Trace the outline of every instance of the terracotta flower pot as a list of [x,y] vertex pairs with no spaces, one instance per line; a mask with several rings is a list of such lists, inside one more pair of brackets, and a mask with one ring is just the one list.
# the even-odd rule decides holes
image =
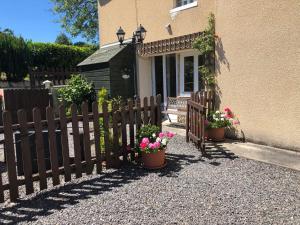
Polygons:
[[157,169],[161,168],[165,166],[165,149],[164,149],[162,150],[161,150],[156,153],[148,153],[142,152],[142,159],[143,165],[145,168],[152,169]]
[[208,130],[208,138],[213,141],[217,142],[224,141],[225,137],[224,139],[225,133],[225,129],[224,127],[222,128],[212,128]]

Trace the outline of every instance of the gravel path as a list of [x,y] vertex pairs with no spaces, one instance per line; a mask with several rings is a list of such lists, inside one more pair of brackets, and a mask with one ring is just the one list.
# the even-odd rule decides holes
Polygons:
[[88,177],[37,195],[28,197],[14,206],[2,208],[0,214],[0,223],[49,224],[207,224],[300,224],[300,172],[236,157],[217,145],[210,148],[211,159],[201,158],[200,154],[192,144],[185,144],[184,137],[176,136],[169,145],[168,154],[168,164],[166,168],[155,173],[131,166],[127,166],[119,170],[107,170],[101,176],[93,175]]

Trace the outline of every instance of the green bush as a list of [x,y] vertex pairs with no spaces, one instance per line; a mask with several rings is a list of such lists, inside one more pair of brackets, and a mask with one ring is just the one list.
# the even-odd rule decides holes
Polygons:
[[149,140],[153,142],[154,141],[156,140],[156,136],[154,137],[153,138],[153,134],[158,134],[160,132],[160,128],[158,126],[154,125],[147,124],[149,125],[146,125],[139,130],[138,131],[136,137],[138,141],[138,143],[140,143],[142,139],[146,137],[150,139]]
[[86,47],[86,46],[82,47],[78,46],[65,45],[50,43],[40,43],[28,42],[28,46],[30,53],[30,63],[29,61],[31,67],[63,67],[67,68],[74,67],[79,63],[96,51],[96,48],[93,46]]
[[28,74],[28,68],[41,68],[50,67],[73,68],[79,63],[92,54],[97,50],[97,47],[93,45],[76,46],[70,45],[65,45],[50,43],[37,43],[30,41],[26,41],[21,37],[17,37],[11,32],[0,31],[0,74],[5,72],[5,76],[8,81],[20,81],[24,79]]
[[4,72],[8,81],[21,81],[28,73],[28,61],[30,53],[27,45],[25,41],[22,37],[17,37],[10,33],[0,32],[0,73]]
[[73,103],[74,103],[78,106],[80,106],[82,102],[86,101],[90,104],[94,101],[96,100],[96,93],[94,87],[94,85],[86,80],[86,79],[79,75],[72,75],[70,79],[67,81],[67,85],[63,88],[59,89],[58,92],[60,99],[64,101],[65,102],[67,106],[69,106]]

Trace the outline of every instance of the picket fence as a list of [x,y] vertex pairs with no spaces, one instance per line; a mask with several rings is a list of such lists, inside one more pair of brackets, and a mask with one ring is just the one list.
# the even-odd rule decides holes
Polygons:
[[[16,201],[19,197],[19,186],[25,187],[27,195],[40,190],[47,189],[52,179],[52,186],[59,185],[61,181],[60,176],[64,176],[65,183],[72,179],[82,177],[83,174],[92,174],[96,164],[96,173],[100,174],[105,164],[106,168],[113,167],[118,168],[123,162],[134,159],[135,154],[133,149],[136,143],[136,131],[142,126],[149,123],[161,127],[161,95],[154,97],[144,97],[142,107],[140,99],[134,100],[128,100],[127,105],[117,106],[113,106],[112,111],[108,111],[108,104],[104,102],[99,113],[99,107],[97,102],[92,103],[92,112],[89,112],[89,106],[85,101],[82,105],[80,111],[75,104],[71,104],[71,117],[66,116],[66,109],[62,104],[59,109],[59,117],[55,118],[54,110],[50,106],[46,108],[46,120],[42,120],[41,115],[41,110],[35,107],[32,114],[33,122],[28,122],[25,110],[19,110],[17,114],[18,120],[18,124],[13,124],[11,114],[8,110],[3,112],[3,126],[0,127],[0,132],[4,133],[4,149],[6,158],[7,180],[3,181],[5,171],[0,174],[0,202],[4,202],[6,199],[4,192],[9,190],[9,197],[11,201]],[[47,169],[46,166],[45,150],[46,149],[43,133],[46,129],[48,133],[48,147],[50,155],[50,161],[51,167]],[[22,155],[21,159],[16,158],[16,141],[15,135],[18,131],[20,134],[20,144]],[[68,127],[71,123],[72,129],[74,152],[74,157],[70,157],[70,148]],[[32,166],[32,151],[35,151],[38,171],[34,172]],[[17,170],[18,160],[22,160],[22,168],[24,175],[17,174]],[[93,156],[91,149],[91,132],[93,133],[95,151]],[[57,145],[61,148],[62,158],[62,163],[59,162]],[[34,147],[30,141],[30,133],[34,133]],[[83,127],[83,142],[80,141],[80,128]],[[56,135],[57,129],[61,132],[59,141]],[[35,182],[39,182],[39,189],[34,187]],[[101,141],[104,141],[104,149],[101,149]],[[109,143],[112,138],[112,144]]]

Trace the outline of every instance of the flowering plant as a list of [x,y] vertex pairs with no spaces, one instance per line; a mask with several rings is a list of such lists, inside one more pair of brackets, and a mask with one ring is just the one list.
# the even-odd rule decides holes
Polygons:
[[208,129],[215,128],[232,127],[230,126],[239,124],[238,118],[237,120],[230,108],[226,107],[224,110],[224,112],[217,111],[213,112],[208,115],[208,119],[204,122],[207,124],[205,124]]
[[152,125],[145,125],[137,132],[137,136],[138,144],[137,151],[140,152],[151,153],[155,153],[161,150],[166,147],[170,139],[174,137],[174,133],[170,132],[160,132],[160,128],[158,126]]
[[[175,134],[171,132],[161,132],[158,134],[153,133],[151,139],[147,137],[142,138],[141,143],[140,141],[139,146],[140,150],[146,153],[155,153],[165,148],[167,145],[170,139],[174,137]],[[150,141],[153,140],[155,141]]]

